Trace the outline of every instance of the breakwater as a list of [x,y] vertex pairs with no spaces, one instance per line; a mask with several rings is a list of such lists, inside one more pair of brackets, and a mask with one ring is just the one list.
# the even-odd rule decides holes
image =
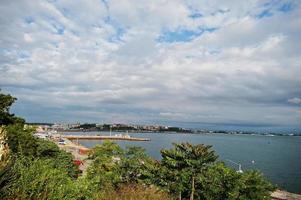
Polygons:
[[107,136],[87,135],[63,135],[62,138],[65,138],[71,140],[119,140],[136,141],[150,141],[150,138],[141,138],[125,136]]

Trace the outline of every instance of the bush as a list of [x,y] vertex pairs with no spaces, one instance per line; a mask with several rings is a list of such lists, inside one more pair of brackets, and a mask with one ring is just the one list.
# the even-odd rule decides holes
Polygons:
[[56,168],[60,168],[67,171],[67,172],[70,177],[77,177],[79,172],[77,168],[73,163],[73,158],[72,154],[63,150],[60,150],[56,144],[50,141],[39,139],[37,141],[37,157],[41,158],[45,158],[52,159],[54,164],[55,169]]
[[11,163],[0,173],[0,185],[1,187],[0,192],[1,194],[0,199],[68,199],[76,199],[79,194],[76,186],[72,179],[68,175],[65,170],[63,170],[60,168],[54,168],[53,160],[47,159],[38,159],[32,160],[27,157],[21,156],[13,159]]
[[217,163],[210,167],[200,176],[198,178],[196,183],[197,197],[201,199],[213,199],[215,200],[238,199],[240,186],[241,186],[241,174],[230,168],[225,166],[223,163]]
[[271,199],[271,191],[273,191],[277,188],[264,178],[260,172],[251,170],[253,171],[248,171],[242,174],[241,181],[240,189],[239,193],[240,193],[238,200],[246,200],[250,199],[255,200],[262,200]]
[[161,191],[154,187],[146,187],[142,185],[123,185],[117,190],[110,193],[105,194],[104,197],[100,197],[99,200],[167,200],[171,199],[171,198],[168,193]]
[[38,144],[37,140],[38,139],[33,136],[33,129],[28,128],[24,128],[24,124],[17,124],[13,125],[9,125],[5,127],[6,135],[6,141],[12,153],[15,154],[20,153],[26,156],[37,156],[37,152]]

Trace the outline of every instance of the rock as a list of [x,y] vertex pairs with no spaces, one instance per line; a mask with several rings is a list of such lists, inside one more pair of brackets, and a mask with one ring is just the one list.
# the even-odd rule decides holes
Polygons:
[[279,190],[277,190],[271,194],[272,199],[275,200],[301,200],[301,195],[297,194],[290,193],[285,191]]

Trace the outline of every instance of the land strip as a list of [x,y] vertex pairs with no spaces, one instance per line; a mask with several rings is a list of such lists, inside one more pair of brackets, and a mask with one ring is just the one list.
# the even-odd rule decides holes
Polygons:
[[61,137],[66,139],[73,140],[105,140],[120,140],[137,141],[150,141],[150,139],[148,138],[141,138],[122,136],[97,136],[79,135],[62,135]]

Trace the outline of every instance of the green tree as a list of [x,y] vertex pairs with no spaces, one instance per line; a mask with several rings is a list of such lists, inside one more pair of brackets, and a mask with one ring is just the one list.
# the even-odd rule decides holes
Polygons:
[[63,150],[60,150],[56,144],[50,141],[39,139],[37,141],[37,157],[39,158],[43,158],[52,159],[54,162],[54,167],[57,168],[61,168],[67,171],[68,175],[71,177],[77,177],[79,173],[78,169],[73,162],[73,158],[72,154]]
[[105,161],[108,157],[111,161],[112,157],[119,157],[123,155],[124,153],[123,149],[117,144],[109,140],[106,140],[100,145],[95,146],[90,152],[89,157],[89,158],[97,162],[99,162],[103,159],[105,159]]
[[[207,146],[202,144],[194,145],[187,143],[183,143],[179,144],[174,144],[174,149],[165,150],[161,150],[162,160],[162,165],[168,169],[173,171],[173,175],[179,179],[176,180],[182,188],[185,184],[187,177],[189,177],[190,187],[190,200],[193,200],[195,195],[195,180],[206,168],[217,160],[218,156],[217,157],[212,149],[211,151],[211,146]],[[179,192],[182,192],[179,187]]]
[[87,171],[87,178],[92,184],[95,190],[110,188],[116,188],[121,181],[120,160],[122,156],[123,158],[124,153],[123,149],[119,147],[119,145],[110,141],[105,141],[100,145],[98,145],[92,149],[89,158],[93,160],[92,164]]
[[50,159],[36,159],[32,160],[31,158],[20,155],[13,158],[10,163],[5,169],[0,171],[0,199],[6,200],[15,199],[55,199],[59,200],[64,199],[79,199],[85,194],[85,190],[69,177],[64,169],[54,167],[54,161]]
[[264,178],[260,172],[252,170],[253,171],[248,171],[243,173],[241,177],[241,182],[239,190],[239,200],[246,200],[250,199],[255,200],[262,200],[271,199],[270,195],[272,191],[273,191],[277,188]]
[[37,151],[38,145],[37,140],[38,139],[33,136],[33,130],[29,128],[24,128],[24,124],[16,124],[12,125],[8,125],[5,129],[6,133],[6,141],[8,144],[10,151],[15,154],[20,153],[26,156],[37,156]]
[[161,165],[155,165],[155,170],[150,171],[156,176],[152,177],[153,183],[154,184],[168,191],[175,196],[180,200],[183,198],[189,197],[190,179],[190,175],[188,171],[182,170],[180,171],[172,169],[160,164]]
[[197,188],[197,195],[198,199],[217,200],[233,200],[238,199],[240,186],[241,186],[241,173],[237,173],[236,171],[231,168],[225,166],[224,163],[219,162],[209,167],[197,178],[197,183],[201,186]]
[[13,103],[18,99],[8,94],[3,94],[0,88],[0,125],[5,125],[17,123],[21,123],[24,124],[25,120],[21,118],[17,117],[14,116],[14,114],[10,114],[10,108]]
[[246,200],[250,199],[254,200],[265,199],[270,199],[270,193],[276,188],[257,171],[247,171],[243,173],[239,173],[220,162],[215,162],[217,157],[211,149],[211,146],[199,145],[193,145],[186,143],[181,144],[174,144],[174,149],[162,150],[161,153],[163,158],[160,166],[154,167],[149,171],[157,172],[157,177],[153,177],[153,183],[159,186],[167,188],[173,194],[177,194],[179,199],[184,198],[214,200]]
[[124,183],[132,183],[130,184],[137,183],[145,179],[146,178],[147,170],[147,165],[151,163],[152,159],[148,156],[146,155],[145,151],[146,150],[141,147],[132,146],[128,146],[125,150],[123,155],[121,158],[120,162],[120,166],[122,181]]
[[147,177],[148,168],[146,166],[153,162],[151,158],[147,156],[144,149],[140,147],[128,147],[125,149],[120,148],[116,143],[109,141],[105,141],[102,145],[96,146],[92,151],[90,157],[93,161],[92,166],[88,170],[87,178],[93,182],[96,187],[105,188],[117,188],[123,184],[136,184],[142,182],[144,182]]
[[37,145],[37,156],[39,157],[50,158],[55,157],[59,154],[60,150],[56,144],[51,141],[49,141],[41,139],[36,139]]

